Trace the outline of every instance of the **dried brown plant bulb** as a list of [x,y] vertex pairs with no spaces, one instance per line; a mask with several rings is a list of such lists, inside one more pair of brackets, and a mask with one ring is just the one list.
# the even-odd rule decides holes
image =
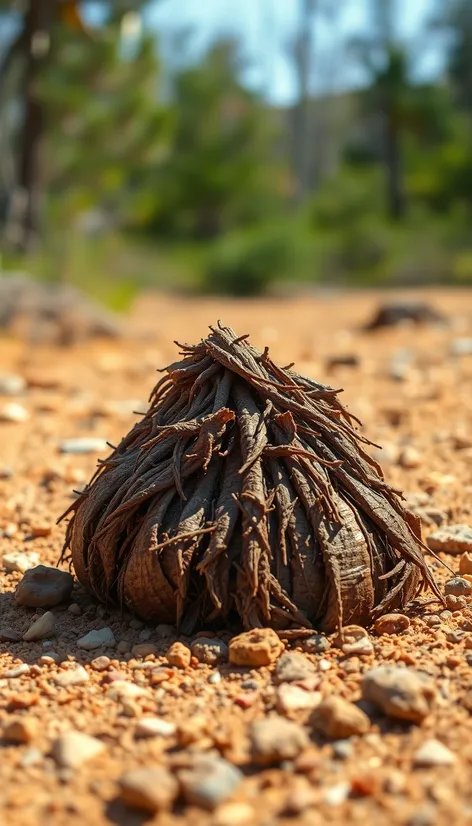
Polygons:
[[317,627],[329,631],[348,623],[365,625],[387,610],[401,609],[426,584],[440,596],[423,556],[418,519],[404,507],[398,493],[384,481],[380,468],[361,447],[368,442],[353,427],[354,418],[341,405],[335,391],[276,364],[227,327],[219,325],[198,346],[183,346],[183,359],[169,366],[153,391],[148,412],[100,466],[84,493],[71,506],[65,549],[70,551],[78,578],[103,602],[125,605],[147,620],[176,624],[189,633],[197,624],[224,622],[237,613],[244,628],[268,625],[280,629]]

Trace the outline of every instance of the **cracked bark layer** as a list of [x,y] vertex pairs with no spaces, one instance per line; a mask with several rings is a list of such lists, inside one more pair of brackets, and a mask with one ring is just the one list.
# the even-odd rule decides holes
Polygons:
[[70,516],[63,555],[70,555],[78,577],[100,601],[125,605],[149,621],[176,624],[189,633],[197,624],[222,623],[237,612],[244,628],[268,625],[277,629],[320,628],[329,632],[346,623],[367,624],[386,611],[402,608],[427,585],[440,599],[440,594],[423,556],[419,521],[402,504],[401,495],[385,482],[381,470],[362,446],[370,443],[356,429],[357,420],[342,406],[334,390],[273,363],[266,348],[262,354],[228,328],[218,324],[197,346],[181,345],[182,359],[169,366],[151,394],[149,410],[105,461],[100,462],[95,477],[63,516]]

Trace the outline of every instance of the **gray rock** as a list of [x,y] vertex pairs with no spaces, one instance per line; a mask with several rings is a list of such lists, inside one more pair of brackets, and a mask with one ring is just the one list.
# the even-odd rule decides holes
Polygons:
[[309,744],[309,738],[305,729],[298,724],[278,715],[270,715],[269,717],[253,722],[249,732],[252,756],[253,760],[260,765],[295,759]]
[[200,662],[212,665],[228,660],[228,647],[223,641],[216,638],[211,638],[199,637],[191,644],[191,654]]
[[446,582],[445,586],[444,591],[446,595],[460,596],[469,597],[472,593],[472,583],[465,579],[461,577],[455,577],[450,580]]
[[187,803],[199,806],[208,810],[212,810],[231,796],[241,783],[243,779],[243,774],[239,769],[222,758],[211,756],[202,756],[194,761],[192,766],[179,772],[178,777],[182,794]]
[[277,662],[274,676],[277,683],[300,681],[312,676],[316,673],[313,663],[304,656],[304,654],[297,652],[289,652],[282,655]]
[[55,741],[52,751],[53,758],[60,767],[73,769],[78,767],[87,761],[92,759],[102,753],[105,749],[104,743],[98,739],[81,732],[75,731],[71,731],[62,735]]
[[330,641],[324,636],[320,634],[314,634],[303,641],[301,646],[303,651],[307,653],[316,654],[324,653],[330,649],[331,645]]
[[179,789],[178,782],[167,769],[157,768],[142,768],[126,772],[119,780],[122,800],[129,806],[153,814],[170,808],[177,796]]
[[103,646],[108,647],[115,647],[115,638],[111,628],[106,627],[99,630],[92,630],[82,637],[77,642],[77,646],[82,649],[88,651],[97,649]]
[[386,714],[398,719],[419,723],[431,712],[437,698],[437,694],[434,682],[430,677],[413,669],[393,666],[380,666],[369,671],[364,675],[361,686],[363,699],[376,705]]
[[22,639],[22,635],[14,629],[9,627],[0,627],[0,642],[18,642]]
[[53,612],[45,612],[42,616],[37,619],[28,629],[23,636],[23,641],[34,641],[43,640],[55,634],[55,618]]
[[37,608],[52,607],[64,602],[69,598],[73,588],[74,580],[73,575],[55,568],[41,565],[26,571],[24,577],[18,585],[15,594],[15,599],[18,605]]
[[80,437],[64,440],[59,447],[60,452],[65,454],[82,455],[93,453],[100,453],[109,452],[109,447],[105,439],[90,437]]
[[454,524],[439,529],[428,536],[426,541],[429,548],[436,552],[441,551],[452,554],[457,554],[472,550],[472,529],[469,525],[463,524]]

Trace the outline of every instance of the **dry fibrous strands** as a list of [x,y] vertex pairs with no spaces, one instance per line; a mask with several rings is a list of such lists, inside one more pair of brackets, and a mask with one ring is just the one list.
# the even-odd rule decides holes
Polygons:
[[401,608],[426,586],[441,597],[423,556],[419,522],[403,505],[398,493],[385,482],[380,469],[364,449],[369,442],[355,428],[357,421],[340,403],[336,391],[272,362],[267,349],[261,353],[227,327],[218,324],[197,346],[181,345],[182,359],[169,366],[151,394],[150,409],[99,468],[84,493],[72,504],[64,552],[70,551],[78,577],[101,601],[124,604],[148,620],[178,624],[188,632],[198,623],[224,622],[237,614],[245,628],[267,625],[286,630],[317,627],[330,631],[346,623],[367,624],[384,611]]

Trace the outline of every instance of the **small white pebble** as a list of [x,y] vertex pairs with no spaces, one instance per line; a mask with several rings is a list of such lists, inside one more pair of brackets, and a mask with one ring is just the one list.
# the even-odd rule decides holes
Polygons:
[[29,665],[25,663],[23,663],[10,669],[3,673],[2,677],[11,679],[16,678],[29,673],[31,669]]
[[220,683],[222,679],[220,671],[216,671],[209,675],[208,679],[208,683],[214,685],[218,684]]

